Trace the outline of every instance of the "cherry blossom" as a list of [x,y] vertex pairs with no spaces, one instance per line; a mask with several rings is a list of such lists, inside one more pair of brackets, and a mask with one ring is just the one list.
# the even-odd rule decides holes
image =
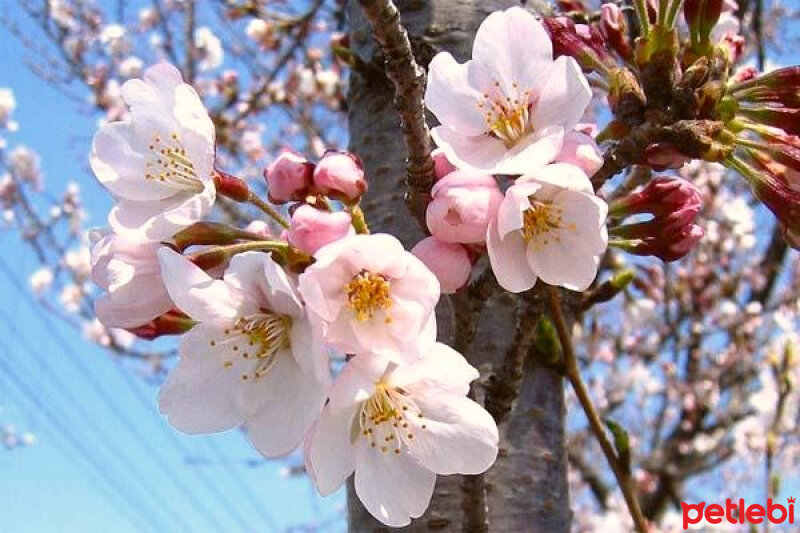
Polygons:
[[435,340],[436,324],[433,309],[439,297],[440,289],[437,279],[419,259],[405,250],[399,240],[389,234],[373,234],[347,237],[319,249],[315,255],[316,262],[299,276],[299,287],[312,319],[326,341],[339,350],[348,353],[374,352],[400,354],[413,358]]
[[595,196],[589,179],[578,167],[563,163],[553,163],[519,179],[509,188],[487,232],[487,245],[492,268],[500,285],[510,292],[523,292],[533,287],[539,277],[548,284],[560,286],[573,290],[585,290],[595,278],[600,254],[605,251],[608,239],[605,221],[608,208],[605,202]]
[[169,64],[161,63],[146,70],[144,78],[127,81],[122,87],[122,96],[131,109],[129,120],[105,124],[95,135],[92,145],[91,166],[98,179],[115,197],[117,202],[109,215],[109,223],[115,231],[136,239],[156,241],[168,238],[181,229],[201,219],[213,205],[216,193],[213,181],[214,143],[215,135],[213,123],[194,89],[183,82],[179,71]]
[[331,212],[318,209],[307,204],[302,204],[293,212],[287,236],[290,243],[302,251],[312,255],[321,247],[349,235],[355,234],[351,221],[351,215],[343,211]]
[[432,236],[424,239],[415,245],[411,251],[416,256],[435,274],[440,284],[442,293],[450,294],[455,292],[466,284],[469,279],[472,268],[472,263],[469,252],[462,244],[444,242]]
[[159,254],[166,286],[177,307],[199,323],[181,338],[180,360],[159,393],[160,410],[174,427],[187,433],[218,432],[242,425],[257,449],[267,457],[284,455],[296,447],[322,408],[329,379],[327,355],[322,345],[315,339],[292,280],[268,255],[260,252],[248,252],[235,255],[222,279],[213,279],[183,256],[165,248]]
[[540,22],[530,13],[521,8],[516,7],[494,13],[484,20],[477,32],[470,61],[460,65],[447,51],[437,54],[431,61],[425,99],[428,107],[443,124],[432,129],[433,139],[456,167],[472,167],[491,173],[520,174],[553,161],[561,149],[564,134],[577,124],[591,99],[591,91],[575,59],[563,56],[554,61],[550,38]]
[[173,305],[162,280],[157,252],[163,246],[159,243],[140,243],[106,230],[90,232],[91,254],[91,276],[93,281],[107,292],[95,300],[95,312],[102,323],[109,327],[132,328],[139,326],[155,318],[171,309]]
[[446,175],[435,183],[431,191],[432,199],[426,209],[426,223],[430,232],[441,241],[456,243],[484,243],[488,225],[503,197],[495,179],[491,176],[467,170],[459,170]]
[[466,397],[469,384],[480,375],[460,354],[445,345],[437,343],[416,363],[398,365],[387,357],[371,354],[358,355],[349,362],[331,388],[330,399],[317,423],[310,433],[306,445],[306,465],[320,493],[326,496],[338,489],[354,471],[356,493],[368,511],[385,524],[396,527],[407,525],[411,518],[421,517],[429,503],[437,474],[477,474],[486,470],[495,460],[498,450],[498,432],[494,420],[481,406]]

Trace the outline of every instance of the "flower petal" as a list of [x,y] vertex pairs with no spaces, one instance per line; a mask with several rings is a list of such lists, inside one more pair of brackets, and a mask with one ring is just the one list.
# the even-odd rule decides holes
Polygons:
[[367,447],[362,439],[356,449],[356,461],[355,484],[356,493],[364,506],[371,514],[383,523],[392,527],[401,527],[409,524],[411,518],[416,518],[422,515],[428,506],[433,492],[436,475],[420,465],[406,453],[396,454],[384,454],[373,448]]
[[325,401],[326,388],[315,379],[302,371],[292,354],[287,350],[275,354],[276,360],[271,369],[261,376],[244,384],[246,406],[259,406],[255,412],[249,412],[246,417],[245,428],[253,445],[266,457],[278,457],[288,453],[298,446],[314,421],[319,416]]
[[179,309],[197,321],[224,325],[231,324],[238,317],[244,315],[243,310],[245,303],[245,296],[221,280],[215,280],[185,257],[164,246],[158,253],[164,283],[170,296]]
[[355,451],[351,436],[355,413],[354,409],[345,409],[338,411],[333,411],[326,405],[319,419],[311,430],[308,437],[306,459],[306,466],[320,494],[326,496],[340,488],[348,476],[354,471],[356,462]]
[[468,64],[459,64],[449,52],[440,52],[431,61],[428,73],[428,83],[425,94],[425,102],[427,107],[439,120],[443,125],[456,130],[467,136],[483,134],[487,128],[482,111],[477,105],[483,100],[482,94],[468,83]]
[[202,219],[212,207],[216,197],[216,191],[212,180],[205,184],[202,192],[196,194],[189,192],[176,194],[171,197],[160,200],[144,202],[122,199],[113,207],[109,215],[109,223],[116,232],[129,238],[137,240],[160,241],[166,240],[182,229]]
[[591,99],[592,93],[587,81],[576,61],[572,57],[560,56],[549,69],[537,103],[532,111],[532,119],[534,126],[537,130],[554,125],[561,125],[565,131],[572,130],[581,118]]
[[429,388],[434,387],[443,393],[458,396],[465,396],[469,390],[469,384],[479,377],[479,373],[460,353],[443,343],[436,343],[420,359],[412,364],[401,365],[393,372],[391,380],[392,384],[412,392],[420,388]]
[[523,292],[533,287],[538,277],[524,259],[527,245],[519,232],[512,232],[501,238],[497,230],[497,223],[494,219],[490,224],[487,233],[487,246],[491,267],[500,286],[509,291],[516,293]]
[[389,359],[378,355],[362,354],[351,358],[334,382],[329,392],[329,407],[332,411],[337,412],[350,407],[369,398],[374,393],[375,383],[385,372],[389,363]]
[[192,434],[223,431],[240,425],[243,421],[241,381],[241,373],[231,368],[226,368],[225,363],[236,356],[229,352],[230,343],[224,344],[218,341],[225,336],[221,329],[200,323],[182,337],[180,348],[180,360],[159,392],[159,411],[167,417],[170,424],[181,431]]
[[424,416],[422,418],[414,416],[408,417],[413,439],[403,438],[410,454],[426,468],[438,474],[446,475],[455,474],[479,474],[488,469],[496,459],[498,451],[498,430],[494,420],[488,412],[474,401],[464,397],[459,398],[429,391],[429,394],[415,394],[414,399]]
[[455,166],[459,168],[471,168],[487,172],[491,172],[497,164],[501,161],[507,150],[502,141],[493,137],[484,135],[467,136],[458,131],[446,126],[437,126],[432,129],[431,135],[437,145],[444,153],[447,159]]
[[307,320],[295,319],[292,323],[292,327],[290,331],[290,341],[292,354],[301,370],[305,375],[313,378],[326,388],[330,383],[330,367],[328,347],[319,337]]
[[478,29],[473,46],[473,60],[491,69],[495,80],[500,83],[506,96],[512,96],[520,90],[513,86],[513,82],[520,88],[528,88],[534,85],[536,79],[542,75],[543,67],[552,62],[552,46],[550,38],[540,22],[530,12],[518,7],[513,7],[504,11],[495,11],[484,20]]

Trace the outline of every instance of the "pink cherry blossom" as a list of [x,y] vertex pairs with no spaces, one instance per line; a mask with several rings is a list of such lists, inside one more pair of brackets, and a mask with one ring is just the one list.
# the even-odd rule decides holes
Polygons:
[[350,215],[345,211],[331,212],[321,210],[304,203],[296,209],[291,217],[288,238],[289,243],[306,253],[312,255],[321,247],[346,236],[355,234],[352,224]]
[[134,328],[146,323],[171,309],[173,304],[164,285],[157,256],[158,250],[164,247],[160,243],[136,242],[108,231],[95,231],[90,233],[91,253],[91,275],[92,281],[107,292],[95,300],[95,311],[100,321],[109,328]]
[[429,231],[439,239],[446,242],[463,243],[480,243],[484,242],[489,221],[493,217],[498,206],[503,199],[503,195],[493,177],[470,170],[460,170],[451,173],[436,182],[431,190],[432,200],[427,206],[426,221]]
[[439,281],[442,293],[450,294],[455,292],[466,284],[470,276],[472,265],[468,251],[463,245],[441,241],[435,237],[427,237],[415,245],[411,252],[421,260],[436,276]]
[[409,524],[411,519],[421,516],[427,508],[433,491],[436,475],[477,474],[489,468],[496,458],[498,450],[498,430],[492,417],[479,405],[466,397],[469,384],[480,375],[460,354],[445,345],[437,343],[416,363],[396,365],[391,358],[370,354],[356,356],[347,365],[331,388],[330,399],[317,423],[310,433],[305,447],[307,468],[320,493],[326,496],[338,489],[354,471],[356,494],[369,512],[386,525],[400,527]]
[[438,148],[433,150],[431,155],[434,161],[434,169],[435,179],[438,180],[458,169],[447,159],[447,157],[441,149]]
[[541,23],[530,12],[518,7],[496,12],[485,19],[477,31],[470,61],[460,65],[447,51],[437,54],[431,62],[425,98],[426,104],[442,124],[432,130],[432,137],[451,162],[459,168],[472,167],[489,173],[520,174],[553,161],[561,149],[564,134],[575,127],[591,99],[590,88],[577,63],[571,57],[560,57],[554,61],[552,43]]
[[187,433],[210,433],[243,426],[255,447],[268,458],[287,454],[297,446],[322,409],[329,379],[328,360],[324,347],[313,333],[293,281],[268,255],[260,252],[247,252],[234,256],[222,279],[213,279],[186,258],[165,247],[159,255],[166,286],[176,306],[199,323],[181,338],[179,362],[159,392],[159,407],[171,425]]
[[595,196],[589,179],[579,167],[562,163],[553,163],[519,179],[509,188],[487,233],[487,244],[491,265],[499,284],[507,290],[516,293],[529,290],[540,277],[546,283],[580,291],[585,290],[595,278],[600,254],[605,251],[608,239],[605,223],[608,207],[602,200]]
[[308,194],[314,166],[303,156],[287,150],[282,152],[264,171],[264,176],[267,182],[269,199],[274,203],[280,204],[292,201],[298,201],[304,199]]
[[155,241],[163,240],[204,217],[213,205],[216,196],[213,175],[215,129],[209,115],[194,89],[183,82],[179,71],[169,64],[161,63],[146,70],[143,79],[128,80],[122,87],[122,96],[130,108],[130,119],[103,125],[93,138],[90,163],[97,178],[115,197],[117,202],[109,215],[109,222],[115,232],[128,235],[132,239]]
[[300,291],[306,303],[311,319],[326,341],[341,352],[352,353],[374,352],[402,354],[412,359],[435,340],[436,324],[433,310],[440,293],[439,284],[434,274],[417,258],[405,250],[399,240],[388,234],[352,235],[320,248],[315,255],[316,262],[304,271],[299,278]]

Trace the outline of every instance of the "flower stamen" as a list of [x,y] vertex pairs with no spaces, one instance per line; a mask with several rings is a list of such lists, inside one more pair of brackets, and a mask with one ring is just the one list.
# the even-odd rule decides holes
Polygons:
[[[357,426],[353,438],[365,437],[372,448],[380,448],[382,453],[388,454],[390,442],[395,456],[403,451],[403,439],[414,439],[414,429],[409,425],[408,418],[412,416],[420,421],[424,418],[423,414],[416,404],[401,388],[392,386],[382,379],[376,383],[374,394],[362,404],[354,422]],[[426,429],[426,425],[421,424],[420,429]]]
[[484,111],[487,128],[486,134],[501,140],[507,148],[512,148],[525,136],[533,132],[534,130],[530,115],[532,104],[529,90],[520,93],[517,82],[512,84],[512,88],[517,93],[512,96],[505,95],[499,82],[495,82],[495,90],[502,92],[499,97],[492,97],[487,93],[483,93],[483,100],[478,102],[478,107]]
[[158,182],[176,189],[194,192],[199,192],[203,190],[203,184],[198,178],[192,162],[186,155],[186,151],[179,139],[177,134],[173,133],[168,141],[164,141],[159,134],[155,136],[148,148],[151,153],[151,159],[146,162],[145,180]]
[[388,324],[391,320],[387,313],[392,305],[390,294],[391,283],[383,276],[366,271],[362,271],[351,279],[345,286],[344,290],[348,300],[347,306],[355,312],[356,318],[359,322],[364,322],[373,318],[376,312],[382,310],[387,312],[385,320]]
[[[278,352],[290,346],[291,318],[285,315],[281,315],[266,311],[263,311],[246,317],[239,318],[232,328],[223,331],[228,338],[221,341],[209,341],[210,346],[223,346],[233,343],[230,349],[240,355],[243,360],[255,359],[255,369],[251,372],[242,374],[242,380],[257,379],[266,374],[275,364]],[[230,361],[224,361],[223,366],[226,370],[233,367],[234,363]]]
[[566,228],[574,231],[574,224],[564,225],[562,218],[563,208],[556,205],[531,199],[530,202],[531,206],[523,212],[523,226],[520,230],[523,238],[527,243],[537,247],[548,245],[551,237],[556,242],[560,242],[560,236],[555,231]]

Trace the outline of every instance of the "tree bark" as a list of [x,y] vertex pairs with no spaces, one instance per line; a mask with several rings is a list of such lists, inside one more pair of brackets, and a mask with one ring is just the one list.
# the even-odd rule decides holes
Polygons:
[[[505,422],[500,425],[501,451],[497,462],[487,475],[490,531],[559,533],[569,531],[571,518],[566,469],[564,382],[559,375],[529,359],[525,365],[519,396]],[[383,64],[369,26],[355,0],[347,6],[352,50],[368,65],[352,72],[348,97],[350,148],[363,159],[370,187],[363,203],[372,231],[384,231],[397,235],[409,249],[423,236],[422,230],[408,212],[403,201],[406,151],[393,102],[393,88],[383,74]],[[469,59],[475,32],[481,21],[493,11],[521,3],[508,0],[411,0],[397,2],[419,63],[425,67],[437,51],[450,51],[459,62]],[[514,312],[517,298],[508,294],[495,294],[484,306],[475,341],[465,355],[475,367],[499,366],[514,335]],[[439,476],[431,504],[427,512],[404,530],[410,531],[462,530],[461,476]],[[348,521],[350,532],[388,531],[360,505],[348,482]],[[441,340],[449,342],[452,325],[445,300],[437,311]],[[575,316],[576,299],[567,299],[565,307],[566,318],[571,322]],[[535,289],[536,312],[543,313],[546,306]]]

